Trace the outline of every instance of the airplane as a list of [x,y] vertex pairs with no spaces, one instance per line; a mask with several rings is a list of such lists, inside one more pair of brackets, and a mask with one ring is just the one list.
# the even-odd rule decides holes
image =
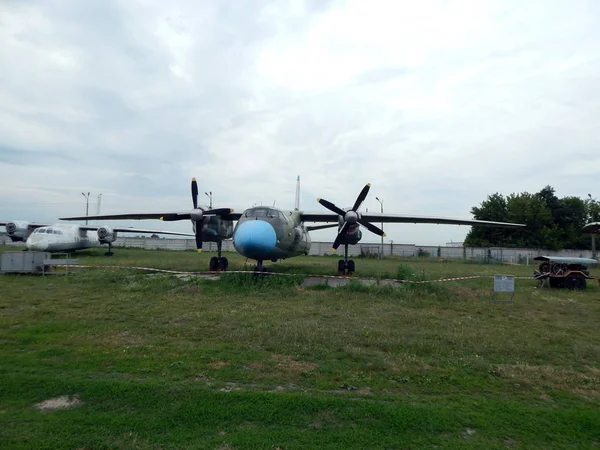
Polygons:
[[[194,208],[191,212],[130,213],[120,214],[63,218],[59,220],[136,220],[147,219],[178,220],[191,219],[193,225],[198,250],[201,251],[202,241],[208,238],[225,239],[230,237],[229,232],[219,234],[220,227],[228,228],[230,223],[237,221],[231,235],[234,247],[238,253],[257,262],[256,271],[263,271],[263,261],[275,261],[309,253],[311,244],[310,231],[327,228],[338,227],[338,233],[333,244],[333,250],[344,244],[344,258],[338,261],[338,274],[343,275],[352,275],[356,268],[354,261],[348,258],[348,245],[356,245],[362,238],[361,225],[370,231],[380,236],[385,236],[385,232],[370,222],[387,223],[426,223],[510,227],[525,227],[523,224],[425,216],[411,216],[370,213],[366,214],[360,213],[359,209],[370,189],[369,183],[361,191],[352,208],[343,209],[324,199],[316,199],[319,203],[334,213],[307,213],[299,210],[300,177],[297,181],[295,207],[293,211],[279,209],[274,207],[254,206],[241,213],[235,213],[230,208],[206,209],[197,206],[198,191],[196,179],[192,179],[191,191]],[[209,271],[227,270],[227,264],[221,264],[221,248],[219,244],[218,257],[210,258]],[[334,222],[333,224],[306,226],[305,222],[325,223]]]
[[586,224],[582,229],[582,231],[587,233],[594,234],[600,234],[600,222],[593,222]]
[[[130,233],[147,233],[192,236],[194,234],[187,233],[142,229],[102,226],[97,226],[66,224],[49,224],[33,223],[22,221],[15,221],[11,222],[0,222],[0,224],[6,227],[7,233],[13,242],[24,241],[28,250],[51,252],[65,252],[95,247],[108,243],[108,250],[104,255],[112,257],[112,244],[117,238],[117,233],[125,232]],[[87,231],[95,231],[95,234],[89,235]]]

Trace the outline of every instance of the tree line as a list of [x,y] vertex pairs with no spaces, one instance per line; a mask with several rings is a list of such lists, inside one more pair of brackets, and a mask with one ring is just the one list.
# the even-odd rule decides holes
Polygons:
[[498,193],[490,195],[478,206],[472,207],[471,212],[475,219],[526,224],[520,229],[473,226],[465,238],[464,246],[473,247],[501,247],[540,248],[552,250],[567,249],[591,249],[590,235],[581,231],[586,223],[600,221],[600,202],[590,196],[583,199],[571,196],[558,198],[550,185],[533,195],[527,192],[505,196]]

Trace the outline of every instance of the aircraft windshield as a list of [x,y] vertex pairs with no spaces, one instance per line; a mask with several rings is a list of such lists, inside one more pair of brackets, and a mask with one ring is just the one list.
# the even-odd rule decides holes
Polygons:
[[263,207],[259,208],[252,208],[247,210],[244,217],[255,218],[275,218],[279,217],[279,211],[272,208],[268,208]]

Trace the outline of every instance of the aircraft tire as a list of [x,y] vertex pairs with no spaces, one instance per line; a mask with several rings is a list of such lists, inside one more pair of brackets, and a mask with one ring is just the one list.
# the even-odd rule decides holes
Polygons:
[[213,272],[218,270],[219,268],[219,262],[217,257],[215,256],[214,256],[210,258],[209,265],[209,271]]
[[223,257],[219,259],[218,264],[218,269],[221,271],[226,271],[228,268],[228,259],[225,257]]
[[338,263],[338,274],[341,276],[345,276],[346,272],[346,264],[344,260],[339,260]]
[[354,274],[355,270],[355,262],[352,260],[348,260],[347,269],[347,273],[350,277],[351,276]]

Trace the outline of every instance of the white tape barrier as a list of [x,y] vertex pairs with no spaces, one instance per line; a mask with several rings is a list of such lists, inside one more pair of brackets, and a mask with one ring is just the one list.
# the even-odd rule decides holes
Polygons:
[[[68,265],[68,267],[106,269],[123,269],[149,271],[164,273],[186,275],[194,276],[207,275],[236,274],[276,275],[281,276],[292,276],[313,277],[339,279],[345,279],[368,280],[418,284],[444,282],[463,280],[486,278],[493,278],[493,275],[477,275],[473,276],[445,278],[434,280],[426,280],[416,281],[412,280],[366,277],[342,276],[315,274],[293,274],[273,272],[243,271],[213,271],[197,272],[181,271],[135,266],[103,265]],[[530,277],[515,277],[515,279],[522,279],[533,280]],[[66,267],[66,265],[56,264],[55,267]]]

